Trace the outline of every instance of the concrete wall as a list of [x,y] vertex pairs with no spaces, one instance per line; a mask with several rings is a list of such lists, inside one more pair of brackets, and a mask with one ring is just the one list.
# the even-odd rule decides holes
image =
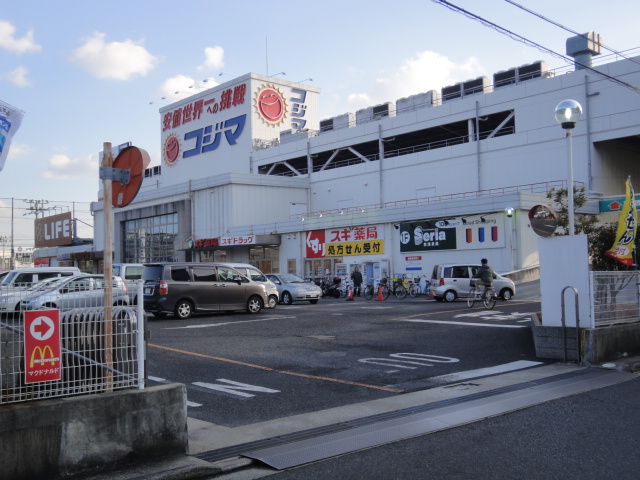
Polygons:
[[181,384],[170,384],[139,390],[126,390],[105,394],[71,397],[0,406],[0,456],[2,463],[0,476],[3,480],[42,479],[52,479],[74,474],[89,473],[120,464],[158,457],[188,453],[188,442],[185,386]]

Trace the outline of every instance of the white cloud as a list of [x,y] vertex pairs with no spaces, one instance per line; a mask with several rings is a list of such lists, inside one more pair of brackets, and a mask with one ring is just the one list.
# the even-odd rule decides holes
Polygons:
[[439,91],[443,87],[471,78],[475,78],[485,73],[484,69],[476,59],[472,57],[461,64],[456,64],[446,57],[434,52],[424,51],[409,59],[402,64],[397,72],[384,77],[377,78],[367,91],[349,94],[347,98],[348,111],[353,111],[386,102],[393,102],[400,98],[433,90]]
[[11,144],[7,161],[9,162],[14,161],[20,161],[29,156],[34,150],[30,145],[13,142]]
[[0,20],[0,48],[8,50],[18,54],[21,54],[27,52],[35,52],[40,51],[42,47],[35,42],[33,34],[33,30],[29,30],[26,35],[21,38],[15,38],[16,27],[8,21]]
[[72,159],[64,154],[56,154],[47,159],[48,168],[40,175],[45,178],[61,180],[76,179],[92,179],[97,181],[98,177],[98,160],[95,154],[80,158]]
[[161,97],[167,97],[167,99],[172,99],[183,98],[201,91],[206,88],[211,88],[219,84],[215,80],[210,78],[200,82],[197,81],[188,76],[182,75],[177,75],[164,81],[158,89],[158,92]]
[[126,40],[122,42],[105,42],[105,34],[97,32],[91,37],[85,43],[74,51],[70,57],[71,61],[98,78],[121,80],[127,80],[137,75],[145,76],[153,69],[160,59],[152,55],[141,45],[142,41],[137,43],[131,40]]
[[215,70],[220,69],[224,67],[224,49],[219,46],[213,47],[205,47],[205,61],[203,65],[196,67],[200,71],[207,69]]
[[0,75],[0,79],[4,79],[17,86],[22,87],[27,87],[32,85],[31,81],[27,78],[28,72],[28,68],[20,66],[11,71],[1,74]]

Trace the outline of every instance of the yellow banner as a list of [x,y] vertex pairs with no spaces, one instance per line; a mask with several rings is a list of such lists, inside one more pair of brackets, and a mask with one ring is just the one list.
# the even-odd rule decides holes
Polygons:
[[377,239],[375,240],[326,244],[326,257],[339,256],[370,255],[380,254],[384,254],[384,240]]
[[611,249],[606,251],[605,254],[610,257],[615,259],[624,264],[630,266],[634,265],[633,250],[635,239],[637,218],[634,193],[630,178],[626,180],[626,199],[621,210],[618,225],[615,242]]

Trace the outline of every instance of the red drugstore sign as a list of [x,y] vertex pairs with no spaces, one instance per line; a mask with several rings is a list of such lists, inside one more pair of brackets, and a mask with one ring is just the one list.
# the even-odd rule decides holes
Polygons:
[[61,342],[59,310],[25,311],[24,330],[24,346],[25,384],[61,379]]

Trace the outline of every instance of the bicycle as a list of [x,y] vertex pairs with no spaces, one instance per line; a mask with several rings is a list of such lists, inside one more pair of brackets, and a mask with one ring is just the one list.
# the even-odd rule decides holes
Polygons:
[[393,283],[392,286],[391,291],[397,298],[401,300],[405,298],[409,292],[408,288],[404,285],[405,281],[404,277],[398,277],[393,279]]
[[420,284],[422,278],[427,276],[424,275],[414,278],[409,290],[409,294],[414,298],[419,296],[423,294],[428,296],[431,293],[430,288],[430,283],[427,279],[423,288]]
[[386,300],[389,295],[389,288],[387,285],[387,278],[382,278],[384,279],[379,280],[375,286],[371,284],[367,285],[364,289],[364,295],[367,300],[371,300],[377,293],[379,288],[381,289],[382,297]]
[[467,301],[469,307],[473,307],[476,301],[482,301],[486,309],[493,309],[495,305],[497,300],[497,296],[496,291],[492,288],[494,287],[486,286],[483,292],[482,287],[480,289],[474,284],[468,294]]

